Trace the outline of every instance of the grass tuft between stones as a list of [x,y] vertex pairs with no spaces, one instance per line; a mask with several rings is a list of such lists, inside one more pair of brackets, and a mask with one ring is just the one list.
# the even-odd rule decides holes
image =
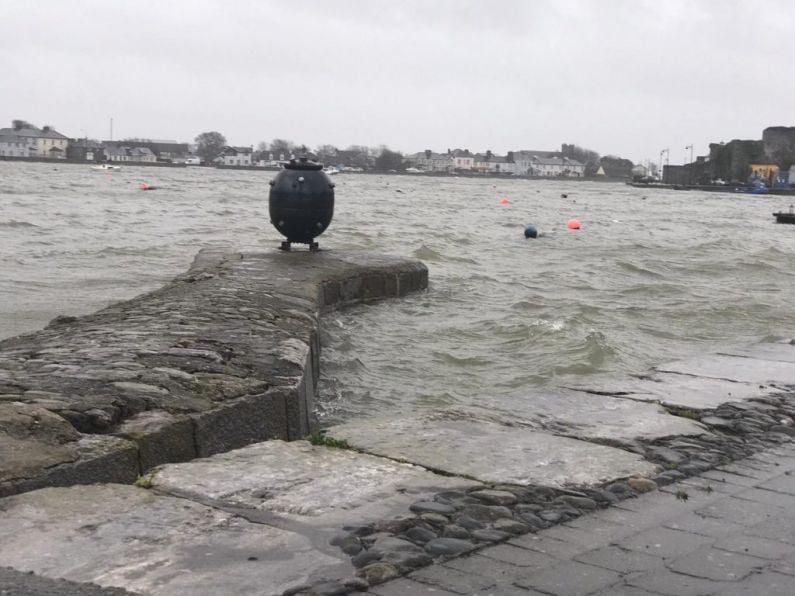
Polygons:
[[310,436],[309,440],[312,445],[343,449],[351,449],[350,443],[343,439],[342,440],[327,436],[327,430],[320,430]]
[[699,420],[700,414],[698,411],[688,408],[673,406],[667,406],[666,408],[671,415],[682,417],[694,420]]
[[145,489],[149,489],[153,487],[154,483],[154,474],[152,473],[143,475],[139,475],[137,479],[134,483],[134,486]]

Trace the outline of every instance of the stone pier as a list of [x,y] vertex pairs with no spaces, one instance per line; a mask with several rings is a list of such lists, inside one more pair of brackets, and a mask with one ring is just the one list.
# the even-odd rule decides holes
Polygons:
[[[557,571],[527,578],[522,569],[537,560],[566,565],[567,545],[579,535],[593,552],[592,537],[575,531],[603,513],[642,508],[644,492],[676,504],[687,500],[693,477],[735,469],[732,462],[790,443],[795,435],[795,344],[784,341],[666,364],[636,376],[592,378],[587,385],[479,397],[473,405],[451,406],[400,417],[353,420],[314,434],[309,442],[319,358],[318,318],[328,309],[390,297],[427,288],[427,269],[420,262],[359,254],[309,253],[229,254],[203,251],[188,272],[165,287],[85,317],[60,317],[40,332],[0,341],[0,594],[64,593],[77,596],[250,594],[279,596],[418,593],[553,594],[593,593],[577,586],[636,586],[635,575],[594,570],[577,560]],[[654,565],[677,565],[678,543]],[[645,550],[647,543],[633,538],[625,546]],[[789,494],[772,496],[791,509]],[[688,517],[696,533],[704,519]],[[509,567],[489,556],[510,556]]]
[[56,318],[44,330],[0,341],[0,497],[42,487],[103,482],[131,483],[153,466],[207,456],[268,439],[296,440],[310,435],[319,361],[318,317],[326,311],[351,304],[401,296],[427,287],[427,269],[421,262],[363,254],[336,255],[329,252],[224,253],[206,250],[199,253],[189,271],[161,289],[109,307],[89,316]]

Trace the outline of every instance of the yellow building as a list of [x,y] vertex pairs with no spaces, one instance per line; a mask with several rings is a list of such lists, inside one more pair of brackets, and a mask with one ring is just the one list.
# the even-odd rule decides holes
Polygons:
[[779,167],[774,164],[750,164],[751,172],[751,178],[757,178],[771,183],[777,176],[779,172]]

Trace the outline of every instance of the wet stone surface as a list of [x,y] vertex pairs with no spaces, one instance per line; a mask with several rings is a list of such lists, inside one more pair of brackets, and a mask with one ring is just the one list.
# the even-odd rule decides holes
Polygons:
[[[754,369],[753,353],[700,359],[656,371],[655,387],[642,404],[608,393],[568,390],[544,396],[514,412],[491,407],[447,409],[421,420],[424,444],[409,420],[370,429],[349,425],[354,451],[293,440],[309,432],[318,356],[317,317],[326,309],[424,288],[428,270],[416,262],[364,256],[346,260],[322,252],[264,255],[200,255],[191,271],[162,289],[85,317],[60,317],[41,332],[0,342],[0,446],[21,455],[0,474],[0,495],[20,493],[1,500],[4,540],[0,545],[0,563],[79,581],[103,580],[147,592],[178,590],[199,594],[220,594],[237,570],[249,590],[267,586],[280,594],[355,594],[410,573],[432,579],[437,566],[487,547],[512,548],[522,544],[541,558],[552,558],[534,541],[564,522],[572,526],[617,504],[632,512],[636,497],[655,491],[683,502],[698,499],[674,484],[713,469],[731,469],[730,463],[772,446],[791,442],[795,431],[795,388],[788,383],[794,360],[766,347],[764,367]],[[119,469],[119,483],[150,467],[144,488],[109,484],[36,490],[39,486],[108,481],[108,470]],[[756,541],[790,540],[775,519],[761,519],[753,528]],[[736,523],[750,517],[741,504],[704,514]],[[684,392],[671,401],[655,398],[672,386],[697,389],[696,407]],[[550,537],[543,547],[560,555],[573,545]],[[739,385],[741,397],[718,401],[731,384]],[[560,578],[551,576],[521,586],[549,587]],[[752,565],[739,555],[734,575],[746,574]],[[684,558],[676,564],[689,573],[699,566]],[[735,364],[742,375],[739,383],[727,375]],[[165,559],[177,563],[177,573],[159,564]],[[46,553],[35,545],[47,538]],[[767,543],[757,542],[758,555]]]
[[[701,435],[660,439],[643,446],[645,457],[659,465],[660,473],[654,478],[631,478],[598,486],[563,489],[538,486],[496,485],[472,488],[466,491],[446,491],[437,493],[432,501],[419,501],[408,507],[413,517],[402,518],[398,531],[388,529],[393,522],[376,523],[356,530],[359,534],[369,532],[379,536],[376,550],[364,536],[362,551],[354,558],[354,565],[360,568],[357,573],[372,585],[414,571],[419,563],[440,563],[463,554],[528,533],[534,533],[577,518],[686,478],[749,456],[769,447],[790,442],[793,437],[778,430],[779,424],[790,428],[795,418],[795,391],[790,390],[764,396],[758,400],[740,404],[730,403],[713,410],[683,413],[706,425],[710,431]],[[396,554],[408,550],[418,553],[422,548],[429,557],[409,560]],[[728,426],[722,422],[718,427],[709,427],[709,420],[716,416],[729,422]],[[383,538],[385,532],[400,541],[393,543]],[[741,420],[750,424],[744,427],[734,423]],[[431,513],[432,502],[441,506]],[[385,561],[389,561],[386,567],[374,563]]]
[[[326,310],[425,289],[428,269],[418,261],[364,254],[335,255],[328,252],[223,253],[203,250],[188,272],[160,289],[81,317],[58,317],[40,331],[0,341],[0,422],[0,448],[21,456],[0,461],[0,496],[21,492],[37,486],[102,480],[125,482],[149,468],[165,462],[182,461],[273,438],[298,439],[311,433],[314,390],[319,373],[318,317]],[[127,471],[102,476],[85,471],[99,457],[78,446],[85,435],[116,435],[134,443],[140,454]],[[20,430],[34,424],[37,430],[32,433]]]

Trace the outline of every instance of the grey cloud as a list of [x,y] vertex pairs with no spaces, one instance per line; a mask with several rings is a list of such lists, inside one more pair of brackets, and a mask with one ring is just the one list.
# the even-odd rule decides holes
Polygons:
[[190,140],[203,130],[218,129],[234,144],[252,144],[278,136],[309,144],[385,144],[403,151],[459,146],[500,152],[527,147],[554,149],[562,142],[575,142],[605,153],[618,153],[634,159],[655,158],[661,148],[695,143],[698,152],[706,152],[708,142],[759,136],[764,125],[793,125],[790,102],[795,84],[784,72],[795,45],[791,32],[795,23],[786,1],[699,0],[505,1],[497,3],[466,1],[307,0],[294,3],[246,0],[207,2],[133,0],[68,2],[0,0],[6,34],[0,37],[0,74],[4,80],[0,117],[50,123],[71,135],[107,136],[108,118],[114,117],[118,135]]

